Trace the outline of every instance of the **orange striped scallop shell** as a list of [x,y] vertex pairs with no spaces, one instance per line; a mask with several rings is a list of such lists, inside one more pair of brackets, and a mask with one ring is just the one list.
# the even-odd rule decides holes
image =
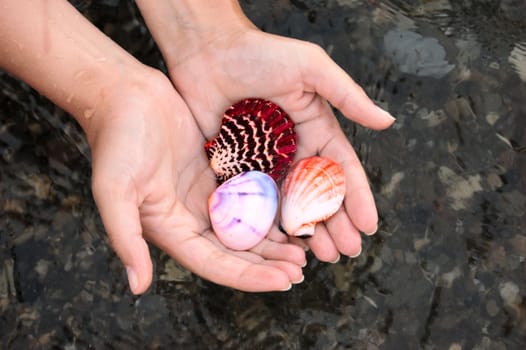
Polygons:
[[304,158],[294,165],[288,174],[282,185],[281,220],[281,227],[291,236],[309,236],[313,235],[316,223],[323,221],[335,214],[342,204],[345,193],[345,173],[339,164],[327,158],[319,157]]

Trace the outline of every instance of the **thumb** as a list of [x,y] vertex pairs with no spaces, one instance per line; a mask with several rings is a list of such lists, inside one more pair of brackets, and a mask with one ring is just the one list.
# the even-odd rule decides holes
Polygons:
[[333,61],[321,47],[313,44],[311,54],[303,56],[309,58],[302,61],[302,69],[307,87],[313,90],[331,103],[334,107],[338,109],[348,118],[366,127],[377,130],[382,130],[392,125],[395,120],[390,114],[374,104],[374,102],[368,97],[363,89],[339,66]]
[[100,180],[95,175],[92,185],[93,194],[105,228],[108,234],[112,247],[120,258],[126,269],[130,288],[133,294],[139,294],[144,293],[151,283],[152,279],[152,264],[147,243],[142,236],[142,230],[135,189],[131,181],[127,182],[111,182]]

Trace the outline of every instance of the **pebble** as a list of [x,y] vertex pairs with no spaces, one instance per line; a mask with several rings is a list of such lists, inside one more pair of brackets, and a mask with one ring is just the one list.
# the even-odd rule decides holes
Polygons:
[[418,262],[417,258],[415,254],[409,251],[406,251],[405,254],[405,259],[406,263],[411,264],[416,264]]
[[497,122],[500,117],[500,115],[496,112],[490,112],[486,114],[486,121],[489,123],[487,124],[493,125]]
[[508,281],[504,282],[499,285],[499,293],[502,299],[506,305],[515,305],[519,300],[519,288],[514,282]]
[[486,304],[486,312],[492,317],[496,316],[499,313],[500,309],[500,308],[495,300],[489,300]]
[[34,194],[38,199],[46,199],[50,196],[51,190],[51,181],[49,177],[45,175],[31,174],[32,175],[22,176],[22,179],[29,185],[33,188]]
[[498,62],[494,61],[490,63],[489,66],[489,67],[493,69],[498,70],[500,69],[500,64]]
[[160,279],[165,281],[180,282],[189,282],[192,278],[192,274],[187,270],[183,268],[172,259],[168,259],[164,267],[164,272],[160,275]]
[[8,259],[4,261],[3,266],[0,263],[0,300],[9,296],[9,295],[14,296],[16,295],[16,290],[14,278],[14,263],[12,259]]
[[393,254],[392,250],[388,245],[384,245],[381,249],[381,257],[383,261],[387,264],[391,264],[393,261]]
[[0,268],[0,300],[7,297],[9,294],[9,290],[7,278],[6,273],[3,268]]
[[494,173],[489,173],[486,179],[486,180],[489,186],[489,189],[493,191],[494,191],[499,188],[502,187],[503,183],[499,175]]
[[495,246],[493,243],[492,246],[489,252],[488,259],[488,267],[493,269],[500,268],[505,268],[507,264],[507,256],[505,248],[502,246]]
[[381,193],[385,195],[385,196],[389,198],[392,197],[395,192],[399,187],[400,182],[404,179],[405,175],[404,172],[399,171],[393,174],[391,178],[388,183],[385,184],[382,188]]
[[427,237],[423,238],[414,240],[413,244],[415,251],[419,251],[430,243],[431,243],[431,240],[428,238]]
[[44,281],[46,277],[51,263],[48,261],[43,259],[39,259],[34,269],[37,273],[39,277],[40,281]]
[[441,278],[443,285],[447,288],[451,288],[454,282],[458,277],[462,276],[462,271],[457,267],[455,267],[452,271],[442,274]]
[[370,274],[371,273],[375,273],[379,271],[382,267],[383,266],[383,262],[381,258],[375,256],[372,264],[369,269]]
[[417,113],[417,117],[427,122],[427,127],[432,127],[430,128],[436,127],[448,119],[448,117],[445,112],[445,111],[441,109],[433,111],[428,112],[427,109],[424,108]]
[[440,166],[438,173],[439,180],[447,186],[447,195],[452,201],[451,205],[454,210],[459,210],[465,208],[468,200],[477,192],[482,191],[481,180],[480,175],[473,175],[466,178],[456,174],[453,170],[445,166]]
[[337,290],[340,291],[348,291],[350,286],[350,283],[344,267],[340,264],[335,264],[330,267],[332,271],[334,280],[334,284]]
[[507,214],[519,217],[524,217],[526,214],[526,195],[517,190],[512,191],[503,193],[503,199],[504,199],[503,203],[500,203],[501,208],[500,209]]
[[526,82],[526,44],[518,42],[515,46],[510,55],[508,61],[514,69],[517,74],[523,82]]
[[522,257],[526,257],[526,237],[522,235],[518,234],[509,240],[511,247],[512,251],[516,254]]
[[454,344],[451,344],[448,350],[462,350],[462,346],[461,345],[457,343],[452,343]]
[[26,209],[25,202],[21,201],[21,200],[9,198],[4,198],[1,206],[4,212],[6,212],[18,214],[24,214],[24,213]]
[[439,41],[435,38],[422,36],[418,33],[409,30],[391,29],[384,37],[384,50],[401,72],[412,74],[423,77],[432,77],[438,79],[449,73],[455,67],[446,60],[446,51]]

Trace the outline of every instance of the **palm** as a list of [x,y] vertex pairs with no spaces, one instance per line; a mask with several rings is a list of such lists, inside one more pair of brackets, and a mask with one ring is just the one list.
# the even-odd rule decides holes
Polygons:
[[[326,101],[328,99],[348,116],[363,124],[380,129],[388,126],[392,121],[380,120],[377,124],[371,116],[379,112],[359,87],[317,47],[305,42],[279,37],[248,28],[242,31],[211,41],[194,53],[190,53],[169,65],[172,80],[192,111],[203,134],[208,138],[213,137],[219,129],[222,114],[226,107],[240,99],[248,97],[260,97],[270,99],[282,106],[294,120],[298,136],[298,150],[297,159],[318,154],[331,158],[341,163],[345,170],[348,184],[345,208],[340,211],[324,225],[317,225],[316,234],[307,242],[319,258],[328,261],[337,260],[339,252],[353,256],[359,254],[361,247],[360,231],[373,232],[377,221],[377,214],[367,180],[360,163]],[[349,103],[353,98],[355,105]]]
[[[248,31],[241,36],[236,37],[234,42],[220,42],[203,47],[198,53],[185,57],[177,64],[171,66],[170,72],[176,87],[190,107],[205,135],[209,137],[217,132],[221,119],[218,118],[229,104],[246,97],[265,97],[286,105],[288,113],[299,112],[303,115],[307,115],[310,111],[306,108],[315,95],[304,94],[304,88],[300,69],[294,57],[289,57],[285,53],[290,53],[290,49],[280,51],[279,46],[271,50],[261,41],[269,39],[264,35],[260,39],[260,32],[254,31]],[[268,46],[277,46],[270,41]],[[284,57],[279,57],[282,52]]]
[[[140,285],[135,291],[141,292],[150,284],[152,267],[144,237],[192,271],[217,283],[245,290],[273,290],[282,288],[301,276],[301,254],[290,245],[268,242],[264,242],[255,248],[253,253],[239,253],[227,250],[218,243],[211,231],[207,211],[207,198],[215,186],[215,177],[208,167],[203,148],[204,138],[186,106],[170,85],[164,81],[155,83],[155,87],[112,98],[113,104],[103,126],[92,141],[93,163],[93,192],[107,231],[114,247],[126,266],[132,266],[138,276]],[[288,261],[275,257],[290,255]]]

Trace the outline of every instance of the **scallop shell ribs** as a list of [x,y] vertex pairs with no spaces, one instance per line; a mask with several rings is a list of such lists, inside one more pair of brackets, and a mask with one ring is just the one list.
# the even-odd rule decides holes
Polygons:
[[276,182],[284,177],[295,155],[297,143],[293,122],[283,110],[273,102],[257,98],[249,98],[238,102],[230,107],[225,111],[219,133],[216,137],[205,144],[205,149],[210,162],[210,166],[215,173],[219,184],[240,173],[253,170],[261,171],[270,175]]
[[343,170],[339,164],[327,158],[319,157],[304,158],[295,164],[283,182],[281,190],[282,195],[281,210],[281,226],[289,235],[298,236],[313,236],[316,223],[326,220],[334,214],[341,207],[345,193],[345,176]]

